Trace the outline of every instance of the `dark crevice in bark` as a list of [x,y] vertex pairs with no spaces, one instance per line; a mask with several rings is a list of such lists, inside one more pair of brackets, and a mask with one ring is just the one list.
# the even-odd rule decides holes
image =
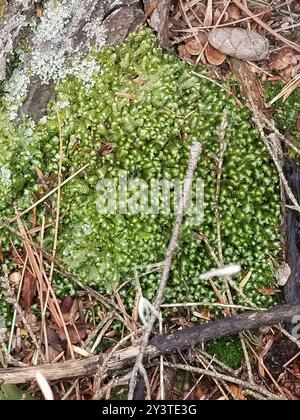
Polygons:
[[[300,214],[293,210],[286,208],[286,224],[285,228],[286,232],[286,258],[291,270],[291,274],[284,288],[285,302],[291,304],[300,303]],[[300,201],[300,168],[298,163],[296,160],[286,159],[284,168],[287,180],[298,202]]]

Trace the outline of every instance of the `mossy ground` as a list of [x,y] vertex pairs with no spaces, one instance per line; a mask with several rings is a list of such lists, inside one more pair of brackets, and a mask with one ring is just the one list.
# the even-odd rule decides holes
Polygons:
[[[273,106],[272,116],[274,119],[279,130],[284,133],[288,133],[292,134],[300,141],[300,136],[299,131],[297,127],[297,121],[300,116],[300,90],[296,89],[288,98],[285,102],[283,99],[277,100]],[[264,90],[266,98],[266,102],[271,100],[281,92],[285,85],[281,82],[272,83],[267,81],[264,85]]]
[[239,337],[231,337],[233,338],[215,340],[207,344],[206,347],[207,352],[216,357],[220,361],[233,369],[237,369],[242,365],[244,356],[242,347],[240,341]]
[[[220,207],[222,240],[225,263],[238,262],[243,266],[243,274],[251,270],[252,276],[244,291],[258,305],[272,305],[272,297],[262,295],[259,290],[274,283],[272,256],[276,258],[280,250],[280,197],[277,175],[256,130],[252,126],[249,111],[239,109],[233,98],[213,83],[193,74],[188,66],[171,53],[162,53],[156,45],[155,36],[147,29],[143,29],[137,34],[131,35],[126,42],[114,48],[108,47],[92,55],[103,68],[88,86],[73,76],[57,86],[57,98],[49,107],[48,116],[34,127],[28,120],[18,127],[8,122],[3,109],[0,124],[0,177],[3,185],[0,194],[0,218],[7,219],[13,215],[13,202],[17,202],[21,212],[58,183],[59,147],[57,109],[62,123],[63,153],[63,180],[88,163],[90,167],[62,188],[61,209],[61,220],[59,228],[58,255],[67,268],[87,284],[105,293],[111,293],[112,284],[131,279],[120,292],[129,307],[133,301],[135,285],[134,272],[135,265],[147,265],[162,261],[172,230],[175,214],[100,214],[96,211],[100,196],[97,186],[100,179],[117,179],[121,171],[125,171],[129,180],[142,179],[149,183],[152,179],[183,180],[187,166],[189,150],[193,139],[202,142],[203,152],[195,176],[204,180],[204,221],[192,226],[187,223],[183,226],[180,245],[175,258],[165,297],[168,302],[216,300],[216,296],[208,284],[199,281],[199,274],[215,266],[204,245],[195,238],[194,232],[201,232],[207,236],[213,249],[217,250],[215,210],[216,164],[220,151],[218,132],[224,109],[228,110],[228,125],[225,136],[226,148],[223,170]],[[55,213],[56,195],[38,207],[36,225],[41,224],[43,216],[51,225]],[[157,288],[160,275],[154,272],[140,279],[144,295],[152,300]],[[74,285],[57,273],[54,279],[57,293],[61,295],[75,294]],[[9,258],[11,232],[1,229],[1,245],[4,255]],[[46,228],[44,245],[51,253],[54,227]],[[28,228],[32,227],[32,213],[26,219]],[[16,236],[12,242],[20,249],[20,242]],[[42,183],[37,175],[37,169],[45,177]],[[223,285],[221,280],[216,282],[222,291]],[[107,147],[111,148],[110,153],[102,153]]]

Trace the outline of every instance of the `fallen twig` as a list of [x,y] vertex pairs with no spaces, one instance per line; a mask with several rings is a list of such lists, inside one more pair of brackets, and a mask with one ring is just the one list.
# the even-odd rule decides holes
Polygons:
[[[151,340],[144,353],[144,359],[145,363],[149,362],[162,354],[166,355],[172,353],[190,348],[214,339],[238,334],[243,331],[274,325],[284,322],[290,322],[296,316],[300,314],[300,304],[296,305],[284,305],[265,311],[259,311],[246,313],[231,317],[219,319],[205,324],[187,328],[171,333],[161,335]],[[0,383],[9,383],[16,384],[29,382],[35,378],[35,374],[38,370],[45,376],[47,380],[58,380],[64,378],[72,378],[80,376],[94,376],[101,368],[105,370],[106,374],[115,375],[117,371],[127,369],[133,366],[137,357],[140,353],[140,346],[132,346],[127,348],[119,350],[109,354],[110,358],[106,361],[103,355],[92,356],[79,360],[71,360],[61,363],[49,364],[19,368],[10,368],[0,369]]]
[[281,400],[283,399],[265,389],[255,384],[245,381],[229,376],[221,374],[220,373],[187,365],[181,364],[176,364],[165,362],[165,366],[172,368],[184,370],[189,372],[193,372],[209,376],[218,379],[222,380],[239,385],[247,389],[249,389],[272,400]]
[[[193,176],[197,165],[200,154],[202,149],[200,143],[194,142],[191,148],[188,167],[183,187],[183,190],[178,207],[175,224],[173,230],[171,239],[167,250],[160,282],[155,300],[154,307],[158,313],[162,303],[164,292],[170,271],[174,253],[178,246],[180,231],[186,210],[193,180]],[[132,376],[130,382],[128,399],[132,399],[133,397],[138,372],[142,369],[142,364],[145,352],[156,318],[156,314],[152,313],[141,340],[140,351],[133,369]]]

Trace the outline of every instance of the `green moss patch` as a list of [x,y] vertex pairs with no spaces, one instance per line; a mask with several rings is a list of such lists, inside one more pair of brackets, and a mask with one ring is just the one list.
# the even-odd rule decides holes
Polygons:
[[234,337],[227,339],[221,339],[213,341],[207,344],[206,348],[207,352],[216,357],[218,360],[234,369],[236,369],[240,367],[242,363],[243,359],[243,350],[240,341],[238,337]]
[[[185,223],[182,230],[180,247],[176,254],[165,297],[166,301],[183,301],[216,300],[216,296],[208,284],[198,279],[199,274],[215,266],[204,245],[195,238],[194,232],[201,232],[207,236],[213,249],[217,250],[215,213],[216,161],[220,152],[218,133],[224,108],[228,109],[228,126],[225,137],[226,147],[221,190],[221,226],[225,263],[241,263],[245,274],[251,269],[252,275],[245,290],[246,294],[259,305],[272,304],[272,298],[261,295],[259,289],[274,283],[270,257],[278,254],[280,243],[280,197],[277,175],[256,130],[252,127],[249,112],[237,107],[233,98],[210,81],[194,75],[189,66],[178,59],[174,54],[161,52],[152,33],[144,28],[120,46],[106,48],[92,56],[101,66],[101,71],[87,84],[73,76],[57,86],[57,98],[49,108],[48,116],[34,128],[29,120],[17,128],[6,121],[3,110],[0,126],[0,176],[2,188],[0,192],[0,219],[6,219],[13,215],[13,202],[17,201],[19,209],[23,210],[56,185],[59,159],[59,144],[56,112],[58,108],[62,123],[64,156],[63,163],[63,180],[88,163],[89,167],[62,188],[61,219],[59,230],[58,256],[71,271],[87,284],[105,293],[111,293],[112,283],[120,283],[133,278],[135,265],[158,263],[163,260],[174,222],[174,212],[167,214],[99,214],[97,207],[103,194],[99,189],[99,181],[106,179],[119,179],[121,173],[125,173],[132,186],[131,195],[135,193],[134,180],[143,179],[147,185],[153,180],[183,180],[187,167],[189,150],[193,140],[201,141],[204,149],[194,178],[204,180],[204,220],[193,225]],[[56,195],[38,207],[37,224],[41,224],[43,214],[47,223],[53,223]],[[154,272],[140,279],[145,296],[152,299],[157,289],[160,274]],[[63,295],[74,293],[74,287],[61,276],[56,275],[55,282],[57,292]],[[134,296],[135,282],[131,279],[121,291],[129,306]],[[2,228],[2,250],[8,256],[11,248],[10,233]],[[45,247],[51,252],[54,228],[50,226],[45,230]],[[32,213],[27,218],[28,227],[32,227]],[[36,170],[45,177],[41,182]],[[16,246],[20,245],[18,239],[14,238]]]
[[[297,89],[284,101],[281,99],[275,102],[273,106],[273,115],[272,115],[276,122],[277,127],[283,132],[291,133],[297,136],[300,141],[299,132],[297,129],[297,120],[300,116],[300,90]],[[285,84],[281,82],[272,83],[267,81],[264,85],[264,87],[266,98],[266,102],[271,100],[280,93],[283,88],[284,88]]]

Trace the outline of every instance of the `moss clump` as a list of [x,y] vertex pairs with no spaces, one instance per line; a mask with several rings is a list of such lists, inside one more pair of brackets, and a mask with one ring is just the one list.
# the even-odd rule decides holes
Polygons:
[[[135,265],[156,263],[163,260],[174,222],[174,212],[167,214],[99,214],[96,207],[104,193],[99,190],[99,180],[114,179],[125,173],[131,184],[131,197],[140,188],[132,186],[136,179],[142,179],[148,184],[153,180],[183,180],[186,171],[190,146],[193,140],[199,140],[203,146],[203,152],[195,177],[204,180],[204,220],[195,225],[184,224],[180,248],[177,252],[166,294],[166,300],[173,301],[208,299],[214,301],[215,295],[207,284],[199,281],[198,276],[215,265],[204,246],[194,236],[193,231],[201,232],[207,236],[213,249],[217,249],[215,214],[216,171],[215,164],[221,150],[217,133],[225,107],[229,112],[220,206],[222,217],[221,224],[225,263],[240,262],[245,270],[252,270],[252,277],[246,288],[246,293],[259,305],[271,304],[272,298],[260,295],[258,289],[274,282],[269,255],[277,255],[279,248],[280,200],[277,176],[257,132],[251,125],[248,111],[238,109],[232,97],[209,81],[193,75],[188,66],[171,53],[164,54],[157,48],[155,37],[147,28],[137,34],[132,35],[120,46],[106,48],[92,56],[103,69],[94,78],[89,88],[73,76],[57,87],[57,99],[49,108],[48,118],[33,128],[27,123],[16,129],[2,121],[0,138],[1,146],[0,166],[6,174],[7,183],[0,193],[0,217],[5,219],[12,214],[12,201],[17,200],[21,211],[46,191],[36,174],[36,167],[42,172],[50,188],[56,185],[59,157],[56,111],[58,107],[62,123],[64,152],[63,169],[64,179],[89,162],[88,168],[64,187],[62,193],[58,254],[68,268],[88,284],[110,294],[112,282],[122,282],[133,277]],[[152,273],[140,280],[146,297],[152,299],[159,280],[159,273]],[[55,199],[38,207],[38,224],[44,213],[48,222],[52,221]],[[60,276],[55,279],[58,292],[65,294],[75,291]],[[133,294],[128,292],[135,287],[133,281],[121,291],[130,305]],[[51,251],[54,230],[46,229],[45,245]],[[9,252],[8,232],[2,231],[4,252]]]
[[22,389],[21,387],[17,387],[16,385],[9,384],[5,384],[0,387],[0,400],[35,400],[35,398],[30,395],[27,391]]
[[206,348],[207,352],[213,356],[216,356],[217,359],[233,369],[237,369],[241,366],[243,359],[243,350],[240,341],[238,337],[235,337],[227,339],[221,339],[213,341],[207,344]]
[[[284,133],[286,132],[291,133],[295,135],[300,139],[296,124],[298,119],[300,115],[300,90],[296,89],[288,98],[285,102],[281,99],[275,102],[273,106],[273,118],[275,119],[277,127]],[[266,97],[266,101],[269,101],[279,94],[284,87],[284,83],[280,82],[272,83],[267,81],[264,85],[265,93]]]

